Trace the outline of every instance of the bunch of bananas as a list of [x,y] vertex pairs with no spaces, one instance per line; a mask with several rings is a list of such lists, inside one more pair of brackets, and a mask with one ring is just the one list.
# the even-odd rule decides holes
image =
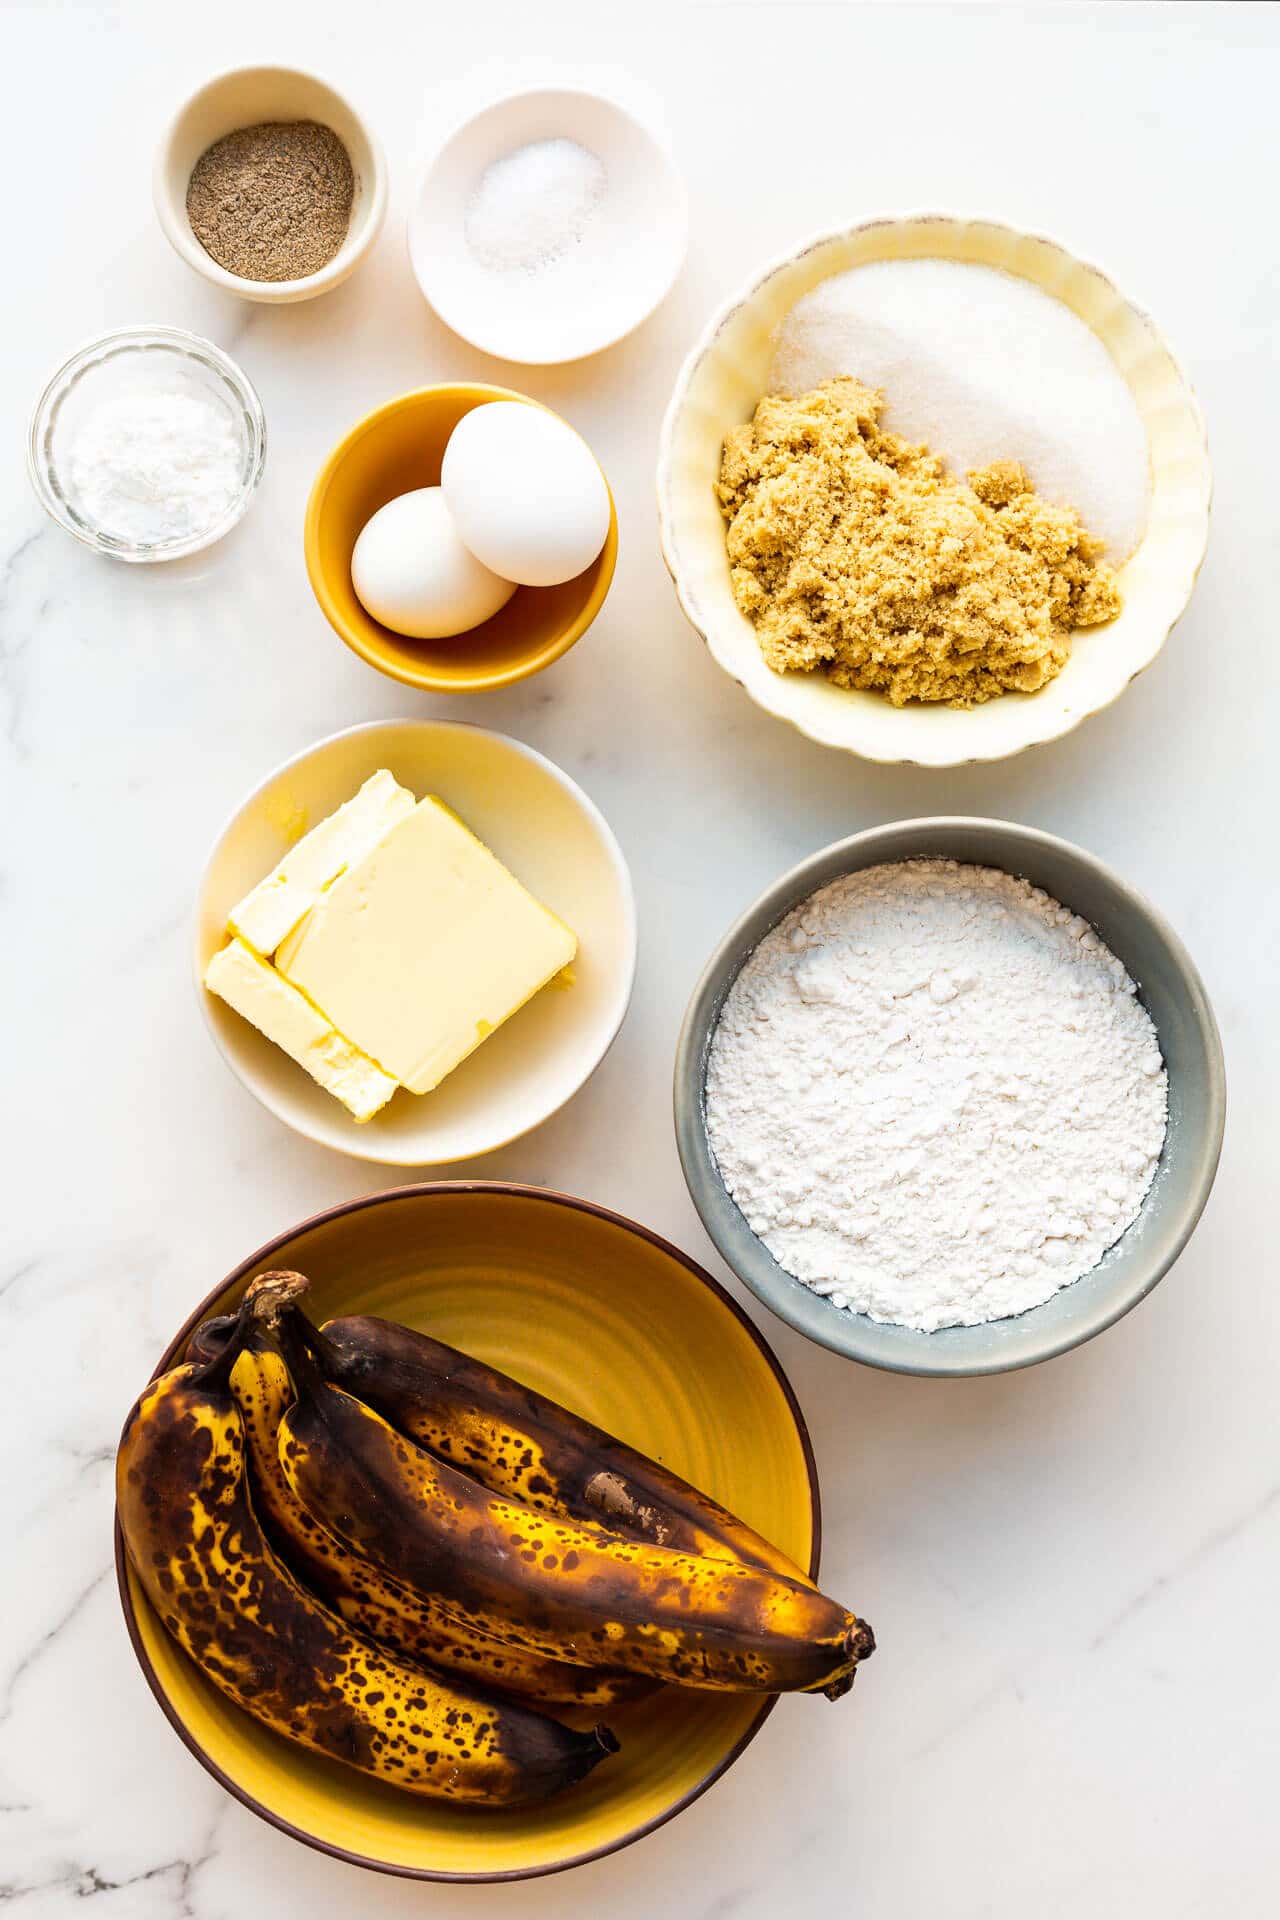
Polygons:
[[379,1319],[355,1316],[314,1327],[297,1304],[308,1283],[298,1274],[265,1274],[249,1287],[237,1314],[205,1321],[181,1363],[145,1389],[126,1421],[117,1459],[118,1516],[135,1572],[166,1628],[220,1690],[273,1731],[403,1789],[483,1806],[523,1805],[568,1788],[618,1747],[609,1727],[574,1728],[540,1709],[602,1711],[668,1684],[718,1689],[844,1693],[875,1642],[869,1629],[753,1530],[665,1469],[546,1399],[427,1336]]

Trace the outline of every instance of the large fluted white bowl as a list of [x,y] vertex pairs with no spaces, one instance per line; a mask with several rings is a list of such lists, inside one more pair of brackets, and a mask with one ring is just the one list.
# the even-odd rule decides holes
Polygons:
[[[657,481],[662,551],[683,609],[721,667],[761,706],[814,739],[874,760],[938,766],[1001,758],[1062,735],[1110,703],[1155,658],[1190,596],[1207,544],[1211,475],[1203,418],[1189,382],[1153,322],[1102,274],[1051,241],[995,223],[931,214],[877,219],[814,240],[765,269],[716,313],[679,374],[662,430]],[[1125,608],[1110,626],[1078,632],[1065,671],[1035,695],[1008,694],[971,710],[918,704],[896,709],[882,695],[836,687],[820,673],[778,675],[765,666],[753,628],[732,599],[723,520],[714,493],[725,433],[750,418],[764,392],[775,330],[795,303],[829,277],[872,261],[944,257],[997,268],[1031,281],[1064,302],[1099,335],[1129,387],[1147,430],[1152,483],[1149,520],[1142,542],[1120,571]]]

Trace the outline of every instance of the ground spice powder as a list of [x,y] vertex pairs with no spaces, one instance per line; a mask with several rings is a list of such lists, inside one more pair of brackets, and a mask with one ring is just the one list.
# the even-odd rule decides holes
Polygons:
[[186,207],[194,234],[211,257],[227,271],[254,281],[275,282],[306,277],[322,269],[340,249],[348,230],[355,186],[352,164],[347,150],[333,130],[314,121],[263,123],[237,130],[216,142],[199,158],[188,183]]
[[1072,630],[1109,621],[1122,607],[1114,573],[1099,561],[1103,546],[1082,527],[1074,510],[1039,500],[1018,464],[1004,460],[970,473],[968,486],[947,476],[942,461],[927,449],[879,430],[882,396],[851,378],[839,378],[798,397],[773,396],[760,401],[752,421],[726,437],[717,492],[725,516],[733,596],[754,625],[765,661],[777,672],[823,668],[837,685],[881,691],[897,706],[915,699],[969,708],[1009,690],[1033,692],[1060,673],[1069,656]]

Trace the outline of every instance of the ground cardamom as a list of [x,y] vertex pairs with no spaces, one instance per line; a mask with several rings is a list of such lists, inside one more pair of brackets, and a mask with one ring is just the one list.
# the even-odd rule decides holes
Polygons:
[[188,183],[186,206],[193,233],[212,258],[227,271],[252,281],[275,282],[307,277],[323,268],[339,250],[348,232],[355,185],[350,154],[332,129],[312,121],[262,123],[236,130],[214,143],[199,157]]

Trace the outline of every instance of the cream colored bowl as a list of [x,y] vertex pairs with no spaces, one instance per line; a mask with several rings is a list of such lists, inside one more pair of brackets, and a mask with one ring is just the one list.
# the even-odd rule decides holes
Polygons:
[[[323,1145],[374,1162],[407,1166],[439,1165],[496,1150],[551,1116],[581,1087],[606,1053],[626,1013],[635,972],[636,926],[633,893],[624,857],[602,814],[570,778],[536,751],[500,733],[452,721],[371,722],[323,740],[271,774],[240,807],[217,840],[197,900],[194,956],[198,991],[213,1037],[233,1071],[262,1104],[294,1130]],[[201,983],[208,960],[225,939],[228,913],[302,834],[352,796],[368,776],[384,767],[420,798],[432,793],[445,801],[533,893],[573,928],[580,942],[571,985],[550,984],[506,1022],[431,1093],[418,1097],[400,1088],[379,1115],[361,1125],[297,1065]]]
[[[715,315],[678,376],[661,435],[657,482],[662,550],[684,611],[718,662],[759,705],[817,741],[876,760],[938,766],[1001,758],[1062,735],[1115,700],[1157,653],[1188,602],[1207,544],[1211,473],[1202,414],[1185,376],[1150,318],[1123,297],[1107,278],[1054,243],[992,222],[926,215],[875,220],[817,239],[772,265]],[[838,688],[820,674],[776,675],[764,664],[751,623],[737,608],[731,591],[723,520],[713,491],[726,430],[748,420],[765,389],[774,331],[795,303],[828,277],[872,261],[941,257],[997,268],[1031,281],[1064,302],[1099,335],[1130,389],[1147,431],[1153,486],[1145,537],[1119,573],[1126,604],[1116,622],[1077,634],[1068,665],[1057,679],[1034,695],[1007,694],[972,710],[916,705],[896,709],[879,694]]]
[[[258,303],[281,304],[306,301],[337,286],[350,275],[370,251],[384,222],[387,204],[387,169],[379,141],[349,102],[330,85],[310,73],[289,68],[265,66],[233,69],[210,80],[182,106],[165,133],[154,165],[153,194],[157,215],[167,238],[186,263],[214,285]],[[264,122],[311,120],[330,127],[348,150],[355,177],[355,191],[347,235],[334,257],[315,274],[284,281],[257,281],[231,273],[216,262],[195,236],[186,209],[187,186],[195,163],[210,146],[233,131]]]

